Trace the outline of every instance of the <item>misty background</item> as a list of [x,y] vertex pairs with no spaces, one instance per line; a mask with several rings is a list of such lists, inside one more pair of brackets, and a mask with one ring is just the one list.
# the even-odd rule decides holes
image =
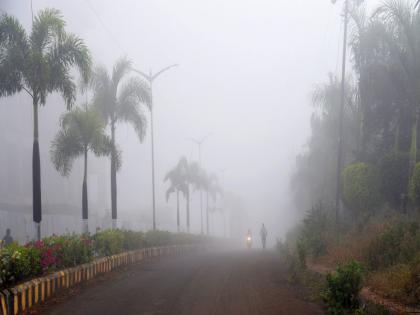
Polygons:
[[[188,0],[108,1],[90,0],[58,1],[32,0],[34,14],[47,6],[60,9],[67,24],[67,30],[82,38],[91,51],[95,64],[105,65],[109,70],[119,57],[128,55],[136,68],[145,72],[156,71],[175,62],[180,65],[159,77],[154,84],[154,104],[157,228],[175,230],[176,201],[173,195],[167,204],[164,193],[169,184],[162,181],[165,175],[183,154],[190,160],[198,160],[198,147],[188,138],[200,138],[212,133],[202,146],[202,166],[217,175],[224,190],[232,192],[242,198],[243,210],[241,227],[235,232],[243,235],[249,227],[256,235],[262,222],[266,224],[271,242],[285,233],[307,209],[295,209],[290,192],[290,178],[295,168],[295,158],[302,151],[309,132],[310,96],[315,84],[324,80],[329,72],[339,74],[340,68],[342,39],[341,2],[333,6],[329,0],[259,1],[196,1]],[[25,224],[31,229],[32,211],[31,157],[32,147],[32,107],[30,98],[21,93],[13,97],[0,99],[0,139],[6,151],[0,153],[0,236],[5,234],[6,225],[22,232],[22,223],[17,216],[8,214],[14,209],[25,215]],[[58,129],[60,115],[66,111],[63,100],[57,95],[51,95],[40,111],[40,137],[43,202],[46,215],[43,222],[47,233],[57,233],[64,229],[75,230],[80,228],[82,163],[78,160],[69,178],[63,178],[51,165],[49,152],[51,141]],[[119,226],[146,229],[151,228],[151,210],[152,206],[150,128],[144,142],[140,143],[131,126],[121,126],[117,131],[117,141],[122,151],[123,164],[118,176]],[[104,218],[110,218],[109,159],[90,156],[89,185],[90,212],[94,219],[91,229],[109,224]],[[31,2],[22,0],[0,0],[0,10],[14,16],[29,30],[31,23]],[[199,192],[192,195],[191,210],[192,232],[200,232]],[[223,217],[215,217],[213,233],[224,235]],[[184,200],[181,204],[181,222],[185,222]],[[76,104],[81,104],[87,97],[82,94]],[[59,220],[53,218],[58,212],[63,215]],[[380,1],[369,1],[372,6]],[[24,235],[15,235],[22,240]]]

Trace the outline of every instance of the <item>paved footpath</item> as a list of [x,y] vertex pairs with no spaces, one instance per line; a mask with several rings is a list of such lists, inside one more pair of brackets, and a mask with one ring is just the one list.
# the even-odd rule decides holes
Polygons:
[[324,314],[322,308],[305,298],[304,290],[289,283],[275,253],[256,250],[239,250],[210,251],[175,257],[167,257],[146,261],[100,277],[64,295],[58,297],[34,312],[39,314],[70,315],[84,314],[95,315],[103,314],[116,315],[134,314],[139,315],[159,315],[163,314],[186,315],[275,315]]

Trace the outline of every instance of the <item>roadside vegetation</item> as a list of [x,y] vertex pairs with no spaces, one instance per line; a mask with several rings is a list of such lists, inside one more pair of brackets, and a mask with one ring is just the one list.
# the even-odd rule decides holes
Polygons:
[[150,247],[176,245],[191,244],[197,244],[208,240],[206,236],[181,233],[174,233],[163,231],[136,232],[127,230],[112,229],[100,231],[93,236],[87,235],[69,235],[53,236],[45,238],[39,241],[35,241],[22,245],[15,243],[0,249],[0,290],[15,285],[20,282],[44,275],[61,269],[68,268],[91,262],[94,258],[110,256],[127,251],[135,250]]
[[420,13],[412,0],[386,1],[370,13],[366,8],[350,1],[350,44],[352,71],[345,83],[343,158],[344,165],[340,172],[341,210],[337,215],[335,207],[338,144],[337,133],[339,124],[340,82],[332,73],[326,82],[317,85],[313,93],[314,112],[311,118],[311,134],[304,151],[297,159],[297,169],[292,179],[292,187],[298,209],[302,210],[302,221],[278,246],[283,255],[288,258],[293,278],[299,278],[308,269],[329,275],[321,281],[320,295],[326,303],[330,314],[340,314],[361,312],[359,294],[363,285],[382,297],[415,307],[420,305],[420,161],[418,153],[418,135],[420,112],[418,105],[420,101],[419,85],[420,79]]

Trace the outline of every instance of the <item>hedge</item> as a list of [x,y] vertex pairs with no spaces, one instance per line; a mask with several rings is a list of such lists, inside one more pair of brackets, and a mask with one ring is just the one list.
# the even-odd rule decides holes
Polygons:
[[196,243],[205,241],[208,237],[188,234],[159,231],[139,232],[123,230],[103,230],[92,236],[84,235],[70,235],[54,236],[45,238],[40,241],[32,242],[25,245],[21,245],[14,243],[4,248],[0,249],[0,289],[14,285],[19,282],[43,275],[58,270],[71,267],[90,262],[96,257],[108,256],[127,251],[139,249],[147,247],[188,244]]

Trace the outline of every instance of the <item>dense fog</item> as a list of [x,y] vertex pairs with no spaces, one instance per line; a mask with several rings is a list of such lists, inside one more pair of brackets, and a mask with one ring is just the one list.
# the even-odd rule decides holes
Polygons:
[[[327,0],[263,1],[201,1],[183,0],[111,1],[89,0],[60,1],[32,0],[33,15],[46,7],[59,8],[67,24],[67,30],[83,39],[91,52],[94,65],[103,65],[110,71],[118,58],[126,56],[132,61],[133,67],[147,73],[156,72],[169,65],[178,64],[157,78],[153,85],[156,185],[156,219],[158,229],[176,230],[176,199],[174,194],[166,202],[165,193],[169,184],[164,181],[165,174],[177,164],[182,155],[190,161],[198,161],[198,147],[192,140],[207,137],[202,146],[202,168],[216,175],[226,197],[210,202],[216,212],[212,215],[210,230],[215,235],[242,236],[249,227],[256,235],[263,221],[267,225],[270,243],[283,235],[307,209],[296,208],[290,192],[290,178],[294,171],[296,156],[305,149],[311,113],[310,96],[315,84],[325,80],[329,72],[340,74],[342,24],[340,14],[342,7]],[[33,113],[30,98],[22,92],[12,97],[0,98],[0,236],[10,227],[15,238],[22,241],[32,237],[32,191],[31,168]],[[44,234],[80,231],[83,158],[77,160],[69,177],[62,177],[53,167],[50,156],[51,142],[58,130],[60,117],[67,109],[59,94],[48,95],[46,106],[40,108],[40,141],[44,219],[42,225]],[[130,124],[119,124],[115,138],[122,153],[122,166],[118,174],[118,227],[142,230],[151,228],[152,202],[150,112],[143,106],[148,122],[145,140],[141,144]],[[90,154],[88,175],[89,191],[90,231],[110,226],[110,207],[109,161],[107,157],[97,158]],[[28,32],[31,26],[31,2],[20,0],[0,0],[0,10],[18,18]],[[191,199],[191,231],[200,233],[200,193],[193,189]],[[93,91],[79,93],[75,106],[80,106],[92,97]],[[181,198],[181,227],[185,232],[185,200]],[[80,75],[74,70],[75,79]],[[379,1],[370,1],[369,6]]]

